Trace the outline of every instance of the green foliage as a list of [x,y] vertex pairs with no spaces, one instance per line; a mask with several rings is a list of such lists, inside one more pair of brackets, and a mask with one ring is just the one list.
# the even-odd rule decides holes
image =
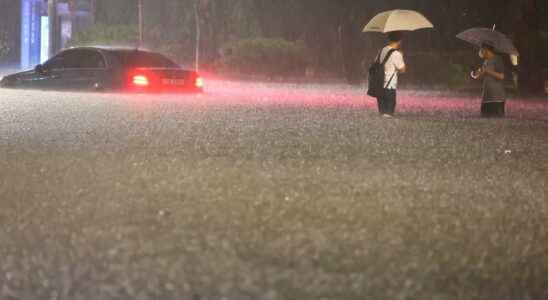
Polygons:
[[470,82],[469,77],[470,67],[477,63],[473,55],[467,52],[463,53],[455,52],[444,55],[434,52],[422,52],[406,56],[406,61],[409,66],[409,73],[406,77],[406,81],[414,85],[431,86],[443,86],[451,88],[456,88],[461,87]]
[[7,55],[8,54],[10,50],[10,45],[9,47],[7,33],[3,31],[0,31],[0,59]]
[[189,66],[188,65],[193,63],[194,59],[194,45],[187,43],[183,41],[167,41],[169,42],[164,42],[151,47],[147,43],[147,48],[148,48],[161,53],[165,55],[180,64]]
[[136,45],[138,41],[138,31],[136,26],[120,25],[114,25],[96,24],[85,31],[77,32],[73,37],[68,46],[104,45],[110,46],[115,45]]
[[144,46],[150,49],[166,55],[175,61],[183,65],[189,65],[194,61],[195,45],[195,38],[186,32],[183,26],[174,26],[172,31],[166,30],[158,25],[156,26],[150,26],[145,29],[145,42]]
[[[499,0],[423,1],[410,1],[406,0],[380,1],[288,0],[284,1],[258,0],[143,0],[144,7],[145,45],[152,49],[167,53],[179,60],[190,62],[194,53],[196,33],[196,19],[195,8],[198,8],[198,17],[201,31],[200,52],[202,67],[209,67],[220,58],[220,54],[228,43],[244,39],[278,38],[290,41],[302,40],[309,49],[306,56],[316,69],[329,71],[333,74],[344,73],[350,81],[356,75],[353,66],[358,66],[363,59],[375,55],[384,42],[381,35],[361,34],[362,26],[378,12],[396,7],[421,11],[436,25],[436,29],[410,35],[406,42],[414,51],[428,51],[437,59],[437,64],[423,64],[410,62],[421,76],[407,76],[407,80],[422,84],[438,84],[442,81],[455,83],[457,78],[447,78],[459,68],[449,65],[453,63],[471,66],[475,66],[459,59],[441,59],[439,52],[471,51],[472,47],[456,39],[454,34],[476,24],[494,24],[507,29],[509,35],[516,34],[513,18],[504,17],[509,10],[521,15],[521,5],[518,0],[509,0],[503,3]],[[96,0],[96,21],[102,24],[117,25],[135,24],[138,20],[137,0]],[[533,18],[543,16],[548,9],[547,1],[536,1],[540,6],[537,12],[527,16]],[[547,34],[543,33],[542,49],[548,49]],[[548,67],[548,61],[540,56],[533,59]],[[548,22],[542,21],[543,31],[548,31]],[[466,52],[467,56],[474,57],[473,52]],[[548,50],[538,51],[542,54]],[[227,63],[223,56],[223,63]]]
[[447,81],[447,85],[452,88],[455,88],[464,86],[468,81],[469,76],[470,76],[468,71],[469,71],[467,67],[461,64],[453,63],[452,62],[449,66],[449,74],[448,74],[446,79]]
[[[136,0],[95,0],[96,4],[96,18],[97,22],[105,24],[118,25],[136,24],[138,20],[138,5]],[[152,0],[157,1],[159,0]]]
[[308,64],[307,54],[307,50],[304,43],[287,41],[283,39],[275,39],[259,38],[257,39],[246,39],[225,45],[223,48],[223,54],[220,61],[221,68],[245,74],[276,76],[303,74]]

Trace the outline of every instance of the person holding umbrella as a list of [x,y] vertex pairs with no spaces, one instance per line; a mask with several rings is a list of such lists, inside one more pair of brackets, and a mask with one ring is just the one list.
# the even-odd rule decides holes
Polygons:
[[384,62],[384,92],[377,99],[379,113],[384,117],[393,117],[395,113],[397,92],[398,78],[400,74],[404,74],[406,71],[406,66],[403,55],[401,51],[403,34],[399,31],[398,31],[388,33],[388,45],[382,49],[379,55],[379,62]]
[[[364,27],[363,32],[379,32],[387,35],[389,42],[387,46],[382,49],[376,60],[371,67],[369,71],[369,88],[368,95],[377,98],[379,113],[385,117],[391,117],[394,115],[396,106],[396,93],[398,82],[398,75],[406,72],[406,67],[401,49],[403,36],[402,32],[407,31],[412,31],[435,27],[428,19],[418,12],[409,10],[391,10],[377,15]],[[384,77],[384,85],[380,86],[383,82]],[[384,68],[384,73],[381,69]]]
[[457,35],[458,38],[480,48],[480,57],[485,60],[483,66],[471,74],[472,78],[477,79],[483,79],[483,93],[481,109],[481,113],[482,117],[505,117],[505,112],[506,94],[504,82],[505,78],[505,66],[504,61],[501,55],[510,55],[513,65],[517,65],[519,54],[511,39],[502,33],[495,30],[495,26],[492,28],[475,28],[469,29]]
[[506,92],[504,84],[505,76],[505,65],[502,58],[496,51],[494,47],[488,43],[484,43],[481,48],[479,54],[484,61],[483,66],[471,74],[472,78],[477,79],[483,79],[483,92],[481,110],[482,117],[490,118],[491,117],[504,117],[505,113]]

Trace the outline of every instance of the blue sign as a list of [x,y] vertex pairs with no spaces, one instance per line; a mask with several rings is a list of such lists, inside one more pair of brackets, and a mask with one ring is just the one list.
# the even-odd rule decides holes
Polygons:
[[21,0],[21,68],[29,68],[40,63],[41,57],[41,22],[42,0]]
[[41,14],[41,1],[33,1],[31,6],[30,23],[30,61],[31,65],[36,65],[40,63],[40,44],[41,36],[40,32],[41,28],[41,18],[40,20]]
[[28,68],[30,65],[30,28],[31,0],[21,0],[21,68]]
[[42,16],[41,19],[41,38],[40,49],[41,47],[40,63],[44,63],[49,57],[49,17],[47,16]]

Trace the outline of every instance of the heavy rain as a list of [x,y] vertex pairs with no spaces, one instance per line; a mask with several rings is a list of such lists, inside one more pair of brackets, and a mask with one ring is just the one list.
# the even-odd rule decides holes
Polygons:
[[[28,1],[42,21],[54,14],[60,35],[33,33],[43,50],[24,43],[25,1],[0,0],[0,112],[0,299],[82,299],[194,300],[233,299],[547,299],[548,287],[548,100],[544,88],[548,24],[542,17],[548,9],[543,1],[485,1],[500,6],[489,16],[490,6],[473,0],[441,5],[436,1],[310,1],[186,1],[164,0]],[[433,24],[413,31],[403,28],[403,43],[400,50],[408,70],[399,73],[395,111],[382,111],[387,92],[378,98],[366,95],[372,83],[367,70],[385,45],[397,48],[391,33],[362,32],[377,14],[396,9],[412,10]],[[126,63],[115,56],[132,47],[161,54],[182,67],[134,66],[122,85],[96,78],[79,87],[61,72],[97,69],[83,67],[55,69],[46,59],[62,51],[97,51],[104,57],[105,71]],[[493,40],[474,45],[455,36],[476,26],[505,34],[515,51]],[[508,20],[517,12],[539,18],[535,32],[520,40],[516,23]],[[490,87],[498,83],[497,67],[489,68],[490,54],[478,57],[478,49],[504,59],[503,100]],[[58,74],[67,83],[32,86]],[[503,103],[504,112],[489,110],[488,103]],[[528,81],[526,71],[541,77],[537,83]],[[285,24],[270,14],[287,13]],[[182,26],[170,34],[160,32],[174,25]],[[295,51],[303,51],[308,60],[294,58]],[[263,54],[258,65],[254,59],[254,50]],[[511,55],[519,56],[519,66],[513,65]],[[449,25],[448,16],[461,17]],[[344,41],[350,36],[358,42]]]

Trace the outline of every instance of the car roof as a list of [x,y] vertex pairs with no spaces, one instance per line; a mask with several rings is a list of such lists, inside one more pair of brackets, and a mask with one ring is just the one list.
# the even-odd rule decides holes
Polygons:
[[173,64],[175,68],[182,68],[178,64],[166,56],[161,53],[146,49],[136,47],[118,46],[79,46],[77,47],[73,47],[62,50],[61,52],[77,50],[90,50],[103,52],[103,55],[111,56],[120,54],[125,55],[130,53],[134,53],[155,55],[159,55],[163,57]]
[[157,53],[150,50],[138,47],[120,46],[80,46],[78,47],[73,47],[66,49],[64,49],[64,51],[73,50],[97,50],[109,52],[123,52],[134,51],[148,53]]

